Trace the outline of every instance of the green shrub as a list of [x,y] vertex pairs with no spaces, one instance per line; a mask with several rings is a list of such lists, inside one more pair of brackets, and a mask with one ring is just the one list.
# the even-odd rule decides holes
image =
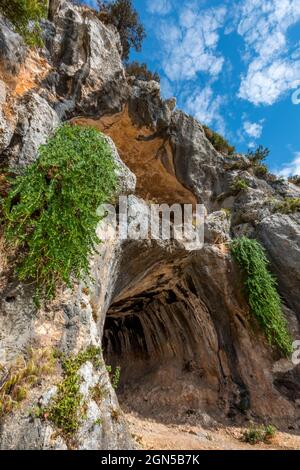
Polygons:
[[270,152],[268,148],[266,148],[261,145],[260,144],[255,151],[249,151],[246,155],[246,157],[250,160],[250,164],[256,177],[260,178],[267,179],[268,175],[268,168],[265,164],[261,163],[266,159]]
[[249,185],[245,180],[240,178],[236,178],[232,184],[230,188],[233,192],[237,193],[244,190],[248,189]]
[[119,385],[121,374],[121,369],[118,365],[116,368],[114,372],[113,371],[112,366],[108,365],[106,368],[108,373],[109,373],[111,382],[114,389],[117,389]]
[[29,46],[42,46],[43,42],[41,36],[41,27],[40,29],[39,21],[47,16],[48,6],[48,0],[1,0],[0,7],[0,11],[13,25],[17,33],[21,35]]
[[204,125],[203,126],[203,127],[205,134],[207,138],[212,144],[216,150],[222,153],[227,153],[225,154],[232,155],[235,151],[235,147],[231,146],[222,136],[208,127]]
[[128,76],[135,76],[137,80],[149,81],[154,80],[158,82],[160,82],[160,77],[158,73],[156,72],[153,73],[152,71],[148,70],[147,64],[134,61],[126,66],[126,72]]
[[116,27],[120,35],[123,52],[121,57],[126,61],[128,60],[131,48],[133,47],[136,51],[140,51],[142,43],[146,35],[143,25],[140,22],[139,16],[137,12],[134,8],[131,0],[116,0],[106,1],[98,0],[99,16],[100,20],[105,23],[112,24]]
[[261,145],[259,145],[255,151],[248,151],[248,154],[247,152],[246,157],[250,160],[253,165],[257,165],[262,163],[261,162],[265,160],[270,153],[270,151],[269,149],[264,147]]
[[268,169],[266,165],[262,164],[259,164],[254,167],[254,173],[256,177],[261,178],[265,178],[268,173]]
[[46,144],[40,147],[38,160],[27,168],[24,173],[13,181],[9,194],[2,202],[3,212],[4,232],[7,242],[19,252],[17,271],[19,279],[23,281],[36,281],[36,299],[42,296],[47,299],[54,297],[57,284],[63,281],[70,287],[71,275],[81,280],[90,274],[89,259],[99,241],[96,232],[97,225],[102,218],[96,212],[100,205],[110,200],[117,186],[116,166],[113,159],[110,147],[103,136],[96,129],[77,126],[63,125]]
[[221,208],[221,210],[225,215],[225,216],[229,221],[231,218],[232,214],[232,210],[229,208]]
[[265,334],[270,344],[275,345],[279,348],[284,355],[288,356],[292,351],[292,341],[287,328],[287,323],[282,311],[281,304],[281,300],[276,288],[276,282],[268,269],[269,261],[268,261],[264,250],[260,244],[256,240],[252,240],[246,237],[233,240],[231,244],[231,253],[244,272],[245,276],[245,288],[251,310]]
[[300,198],[285,198],[282,202],[278,203],[276,207],[275,208],[276,212],[279,212],[285,214],[291,214],[300,211]]
[[269,443],[271,439],[275,437],[277,429],[272,425],[258,426],[251,424],[248,429],[243,432],[242,439],[243,441],[252,445],[254,445],[261,442],[265,443]]

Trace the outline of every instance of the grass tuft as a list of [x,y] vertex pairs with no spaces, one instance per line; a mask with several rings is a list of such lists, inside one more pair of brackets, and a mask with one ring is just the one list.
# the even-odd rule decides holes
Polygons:
[[46,375],[50,375],[54,370],[56,362],[53,352],[46,349],[42,350],[30,350],[27,358],[19,356],[6,372],[5,368],[0,369],[2,377],[0,383],[0,418],[11,412],[21,402],[26,399],[29,391],[39,380],[42,377]]

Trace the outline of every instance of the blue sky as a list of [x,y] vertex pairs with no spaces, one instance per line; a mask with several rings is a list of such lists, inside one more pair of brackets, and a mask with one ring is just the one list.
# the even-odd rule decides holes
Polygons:
[[176,96],[178,107],[224,135],[240,152],[246,152],[248,148],[262,144],[270,148],[271,152],[267,162],[271,170],[281,175],[300,174],[300,105],[293,104],[292,95],[300,86],[300,0],[132,0],[147,31],[147,36],[141,53],[132,52],[130,59],[148,63],[149,68],[160,73],[162,93],[164,97]]

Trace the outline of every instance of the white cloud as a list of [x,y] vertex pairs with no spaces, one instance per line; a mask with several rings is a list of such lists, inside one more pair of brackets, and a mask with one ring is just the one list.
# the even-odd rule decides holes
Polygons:
[[223,57],[217,52],[217,48],[219,37],[219,31],[223,24],[227,10],[223,7],[208,9],[200,9],[184,6],[179,15],[178,21],[163,21],[158,29],[158,35],[162,46],[163,52],[162,67],[169,80],[173,81],[194,79],[198,73],[203,72],[215,77],[219,75],[222,69],[224,61]]
[[256,143],[252,141],[248,144],[248,147],[250,150],[255,148],[256,147]]
[[221,133],[225,133],[225,124],[223,119],[220,113],[220,108],[223,103],[224,98],[220,96],[215,96],[212,89],[210,85],[209,85],[204,88],[196,90],[187,98],[186,103],[186,110],[194,116],[203,124],[209,125],[213,125],[216,130]]
[[239,95],[240,97],[249,101],[256,105],[262,104],[269,105],[273,105],[286,91],[291,91],[296,88],[299,81],[300,71],[300,62],[296,62],[294,63],[287,59],[285,60],[279,59],[270,64],[265,64],[259,59],[255,59],[250,65],[247,74],[243,79],[241,83]]
[[280,176],[287,178],[287,177],[295,175],[300,175],[300,152],[297,152],[294,159],[290,162],[285,165],[280,169],[274,172]]
[[172,5],[170,0],[148,0],[147,3],[147,11],[153,14],[165,15],[169,13],[171,11]]
[[262,122],[258,123],[253,123],[249,121],[245,121],[243,126],[244,130],[248,136],[254,138],[254,139],[258,139],[261,135],[262,134],[263,126]]
[[[155,25],[155,31],[161,46],[161,66],[165,75],[161,79],[161,87],[163,96],[176,95],[184,109],[204,123],[215,126],[215,130],[224,131],[225,125],[220,111],[224,100],[221,96],[214,96],[212,85],[223,69],[224,59],[218,50],[220,34],[226,18],[227,10],[224,6],[210,8],[206,6],[208,2],[203,1],[183,0],[181,4],[177,3],[176,9],[172,9],[173,16],[162,19]],[[147,7],[157,11],[158,2],[149,2]],[[203,89],[199,87],[198,79],[207,84]],[[159,2],[162,7],[165,2]],[[161,10],[167,11],[166,7]]]
[[290,46],[287,37],[288,29],[300,20],[300,0],[244,0],[239,6],[236,14],[237,24],[237,31],[244,39],[246,47],[246,56],[250,54],[250,60],[247,72],[242,78],[239,92],[239,96],[257,105],[261,104],[272,105],[286,92],[295,88],[300,76],[300,60]]

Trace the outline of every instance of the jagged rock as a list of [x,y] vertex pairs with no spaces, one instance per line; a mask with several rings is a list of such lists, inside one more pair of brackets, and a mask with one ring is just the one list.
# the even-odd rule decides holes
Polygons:
[[10,73],[14,74],[18,73],[20,66],[24,61],[26,52],[26,48],[22,39],[20,35],[16,33],[10,28],[8,22],[0,15],[0,66],[5,70]]
[[214,213],[209,214],[205,221],[205,239],[206,243],[215,244],[225,243],[230,241],[230,216],[224,211],[212,212]]
[[117,164],[116,174],[117,174],[119,182],[119,186],[118,190],[123,196],[134,193],[136,186],[136,177],[129,169],[124,163],[120,157],[114,143],[110,137],[106,136],[105,138],[111,148],[114,159]]
[[261,336],[258,342],[248,325],[247,309],[242,295],[238,272],[228,253],[214,246],[208,245],[203,249],[188,255],[182,247],[166,243],[132,241],[123,246],[122,258],[104,329],[104,351],[107,362],[121,365],[122,372],[120,398],[128,407],[151,418],[159,411],[161,417],[179,416],[192,409],[195,413],[205,412],[217,419],[228,416],[237,418],[240,412],[267,416],[271,413],[276,422],[283,412],[291,418],[294,412],[292,405],[283,399],[273,386],[269,370],[272,359],[264,350],[264,341]]
[[140,80],[136,80],[132,86],[129,98],[129,113],[137,124],[141,126],[148,126],[158,132],[168,128],[171,122],[172,110],[172,106],[170,107],[167,102],[163,102],[160,96],[160,84],[153,80],[148,82]]
[[265,247],[269,258],[271,262],[271,267],[279,282],[279,287],[282,295],[287,305],[296,312],[299,317],[300,311],[300,300],[299,296],[300,274],[300,213],[292,215],[275,214],[268,217],[261,221],[257,228],[257,236]]
[[18,109],[18,119],[11,142],[9,150],[7,150],[6,157],[9,161],[10,166],[19,167],[25,166],[35,161],[37,157],[37,152],[40,145],[44,144],[51,135],[60,122],[56,113],[49,105],[47,101],[34,92],[31,92],[24,97],[19,104]]
[[[114,269],[118,266],[119,246],[117,237],[99,246],[99,252],[91,261],[93,275],[96,281],[87,289],[82,285],[74,282],[74,289],[62,292],[52,304],[38,310],[34,304],[32,287],[26,287],[8,279],[6,286],[1,290],[0,317],[0,355],[2,364],[9,364],[34,345],[35,351],[58,348],[67,355],[74,354],[90,345],[101,346],[102,331],[105,314],[114,284]],[[105,364],[96,372],[90,363],[86,363],[79,372],[82,378],[81,391],[87,403],[87,418],[82,424],[76,436],[77,449],[127,449],[135,447],[127,428],[109,379]],[[10,415],[1,418],[0,449],[66,449],[68,443],[49,422],[31,416],[29,412],[37,406],[49,403],[54,396],[57,390],[46,377],[41,377],[39,387],[33,387],[23,407],[17,409]],[[134,190],[135,178],[120,160],[114,145],[113,154],[119,167],[120,190],[129,191]],[[91,398],[91,388],[96,384],[105,391],[103,403],[97,405]],[[108,233],[105,225],[99,228],[99,238]],[[52,380],[57,384],[57,377],[54,373]]]
[[[38,148],[61,122],[76,117],[76,122],[97,127],[112,138],[115,144],[108,138],[119,167],[120,191],[125,194],[137,193],[129,197],[129,224],[144,224],[148,219],[147,206],[153,202],[205,204],[208,212],[206,223],[206,242],[203,249],[190,249],[183,243],[172,240],[121,240],[106,219],[96,232],[103,241],[97,254],[90,260],[93,277],[88,289],[74,280],[73,289],[62,289],[56,300],[38,311],[34,304],[32,287],[21,284],[5,272],[1,276],[0,333],[0,358],[6,372],[10,364],[32,346],[36,349],[57,347],[67,354],[75,353],[91,344],[103,347],[107,363],[122,366],[121,387],[118,392],[122,404],[153,418],[155,412],[169,420],[178,414],[193,413],[197,416],[209,416],[208,420],[241,422],[245,419],[259,417],[283,426],[299,426],[298,396],[296,392],[299,370],[274,367],[278,357],[258,331],[253,329],[243,291],[240,272],[231,258],[227,243],[232,234],[257,236],[264,244],[270,257],[272,268],[278,277],[283,300],[290,308],[286,313],[293,335],[299,335],[299,311],[298,288],[300,279],[299,216],[272,215],[272,200],[298,193],[292,185],[265,182],[253,176],[247,159],[242,157],[238,168],[233,160],[217,152],[207,138],[200,123],[175,108],[175,100],[162,101],[158,82],[126,81],[120,54],[120,40],[115,29],[105,25],[85,7],[76,6],[66,0],[50,0],[49,19],[42,23],[46,45],[36,56],[38,68],[24,59],[22,41],[0,20],[0,37],[5,45],[5,74],[1,78],[0,150],[1,160],[13,167],[21,167],[35,160]],[[75,447],[82,449],[126,449],[134,446],[104,364],[97,371],[89,362],[81,368],[82,392],[87,400],[87,419],[81,423]],[[28,409],[56,395],[55,385],[61,376],[60,370],[31,389],[23,404],[1,420],[0,447],[4,449],[67,449],[67,443],[50,422],[29,416]],[[227,194],[236,177],[243,177],[251,188],[236,194]],[[89,394],[95,383],[106,389],[105,399],[99,405]],[[18,82],[21,62],[23,85],[16,91],[8,86],[12,70]],[[232,209],[231,221],[221,208]],[[9,102],[10,115],[3,112]],[[15,61],[16,47],[21,54]]]
[[[53,76],[56,94],[72,103],[66,113],[67,117],[72,113],[94,115],[100,115],[106,112],[120,112],[124,99],[122,95],[126,92],[125,74],[120,55],[120,40],[114,29],[106,26],[93,14],[87,9],[83,9],[63,0],[60,5],[52,10],[51,16],[55,25],[55,32],[54,37],[50,36],[47,43],[50,51],[51,59],[56,67],[56,72]],[[65,117],[63,112],[62,102],[56,102],[61,117]]]
[[278,181],[272,182],[270,183],[275,190],[277,195],[278,195],[284,198],[289,198],[287,197],[294,198],[299,198],[300,196],[300,188],[297,186],[284,180],[280,180]]
[[233,210],[232,225],[238,225],[248,223],[256,224],[262,219],[270,215],[272,207],[272,202],[269,197],[266,193],[259,189],[254,189],[249,187],[245,190],[240,191],[236,197],[234,203]]
[[9,144],[13,135],[15,123],[9,121],[6,116],[5,107],[6,99],[7,95],[5,82],[0,79],[0,152],[2,152]]
[[177,178],[196,195],[198,201],[205,204],[210,211],[214,197],[223,191],[224,180],[222,181],[221,176],[223,172],[222,166],[224,161],[223,157],[216,151],[207,139],[201,125],[196,120],[180,111],[176,110],[173,114],[170,129],[170,142],[173,152],[174,164]]

